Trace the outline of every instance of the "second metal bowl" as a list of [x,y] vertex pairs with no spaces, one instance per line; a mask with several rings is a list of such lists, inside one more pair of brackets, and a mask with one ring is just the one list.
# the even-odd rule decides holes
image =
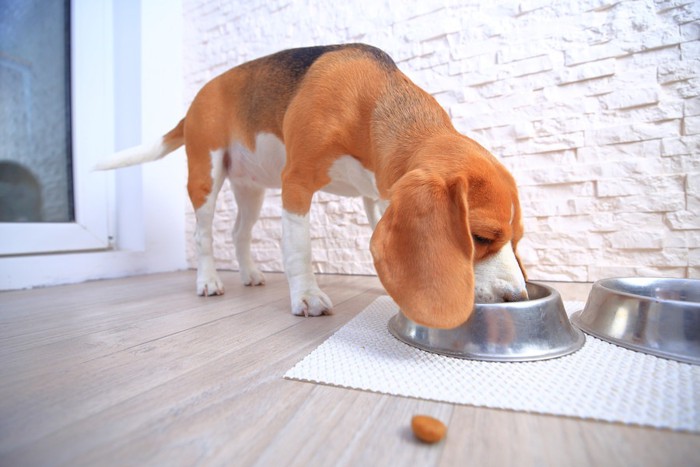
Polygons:
[[571,316],[574,325],[591,335],[626,348],[686,363],[700,364],[700,280],[660,278],[617,278],[600,280],[594,284],[584,309]]
[[550,287],[541,284],[527,283],[527,289],[531,300],[520,302],[476,304],[472,315],[466,323],[453,329],[438,329],[425,327],[415,323],[400,312],[389,320],[388,327],[393,336],[407,344],[431,352],[466,359],[506,362],[534,361],[560,357],[571,353],[581,348],[585,341],[583,333],[570,324],[559,293]]

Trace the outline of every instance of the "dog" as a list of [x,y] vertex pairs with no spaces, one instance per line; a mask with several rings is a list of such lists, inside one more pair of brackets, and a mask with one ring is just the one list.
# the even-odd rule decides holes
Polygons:
[[447,114],[433,97],[413,83],[384,51],[361,43],[289,49],[242,64],[210,80],[197,94],[183,119],[155,144],[121,151],[98,165],[96,169],[112,169],[156,160],[185,145],[188,167],[188,193],[196,214],[196,241],[198,250],[197,291],[198,295],[221,295],[225,290],[215,268],[212,251],[212,224],[216,198],[226,177],[231,185],[238,208],[233,235],[242,281],[246,285],[263,285],[265,279],[250,257],[251,230],[258,218],[266,188],[281,188],[284,266],[290,289],[292,314],[312,317],[331,313],[332,301],[318,286],[312,270],[308,214],[314,193],[320,190],[344,196],[361,196],[373,233],[369,246],[380,282],[408,318],[420,324],[437,328],[452,328],[467,321],[476,303],[527,300],[525,273],[515,251],[524,231],[516,183],[505,167],[481,145],[456,131]]

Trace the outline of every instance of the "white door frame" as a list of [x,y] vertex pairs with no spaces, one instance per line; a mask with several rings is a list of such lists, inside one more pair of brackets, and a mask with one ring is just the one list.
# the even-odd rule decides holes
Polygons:
[[[176,153],[165,159],[145,166],[104,173],[90,171],[96,160],[128,145],[157,138],[175,125],[183,115],[182,40],[182,6],[180,1],[164,0],[72,0],[72,62],[74,181],[76,222],[63,224],[0,224],[0,290],[24,288],[186,268],[185,247],[185,195],[186,165],[183,155]],[[138,42],[133,40],[135,23],[133,14],[139,14]],[[131,43],[137,50],[125,49],[124,37],[131,37]],[[131,105],[122,105],[123,96],[130,96]],[[132,80],[124,79],[125,74],[137,78]]]

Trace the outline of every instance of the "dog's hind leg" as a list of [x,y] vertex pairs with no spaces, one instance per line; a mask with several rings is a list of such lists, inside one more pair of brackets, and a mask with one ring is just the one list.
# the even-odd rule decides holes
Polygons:
[[265,192],[264,188],[234,181],[230,179],[237,205],[238,210],[233,232],[233,240],[239,265],[241,279],[244,285],[248,286],[253,285],[264,285],[266,279],[253,262],[250,249],[252,237],[252,230],[259,216],[264,199]]
[[195,158],[190,155],[192,148],[188,148],[188,159],[189,167],[188,190],[196,213],[196,241],[198,253],[197,286],[197,295],[220,295],[224,293],[224,288],[216,270],[213,254],[212,224],[216,206],[216,199],[225,178],[224,159],[226,153],[222,150],[212,151],[210,155],[209,179],[202,175],[205,171],[196,165],[195,161],[205,160],[205,158]]

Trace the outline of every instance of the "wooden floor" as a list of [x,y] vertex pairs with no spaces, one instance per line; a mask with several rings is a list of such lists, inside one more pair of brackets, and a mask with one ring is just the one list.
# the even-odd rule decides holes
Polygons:
[[[87,465],[177,466],[182,465],[362,465],[475,466],[508,465],[528,466],[611,465],[627,466],[700,465],[700,436],[674,432],[417,400],[282,379],[282,375],[383,292],[376,277],[320,276],[320,284],[336,303],[333,317],[297,318],[288,313],[288,293],[283,275],[269,273],[267,286],[248,288],[239,285],[236,273],[222,273],[228,292],[222,297],[201,298],[194,295],[194,272],[180,272],[0,294],[0,466]],[[447,439],[430,447],[413,440],[409,430],[410,417],[417,413],[431,413],[449,424]],[[566,299],[577,299],[576,287],[556,286]]]

